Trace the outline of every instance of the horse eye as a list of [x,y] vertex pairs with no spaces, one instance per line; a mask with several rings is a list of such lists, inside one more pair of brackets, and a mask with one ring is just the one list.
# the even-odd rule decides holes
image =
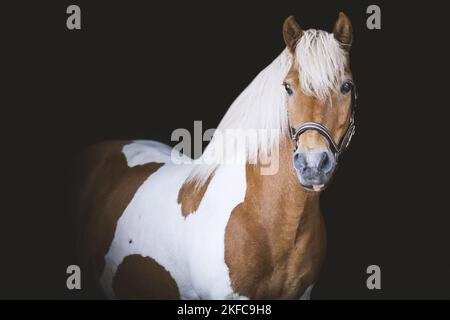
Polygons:
[[344,81],[342,84],[340,89],[342,94],[346,94],[350,92],[351,91],[353,87],[353,83],[350,81]]
[[293,91],[289,83],[285,82],[284,81],[283,85],[285,88],[285,89],[289,96],[291,96],[293,93]]

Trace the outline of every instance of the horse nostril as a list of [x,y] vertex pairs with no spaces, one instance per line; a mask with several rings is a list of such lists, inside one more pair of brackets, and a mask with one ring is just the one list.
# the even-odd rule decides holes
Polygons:
[[318,163],[317,167],[319,171],[329,172],[332,168],[333,164],[332,165],[332,160],[328,153],[326,152],[322,152],[320,159]]
[[294,165],[297,170],[301,171],[306,167],[306,163],[304,155],[300,153],[295,153],[294,156]]

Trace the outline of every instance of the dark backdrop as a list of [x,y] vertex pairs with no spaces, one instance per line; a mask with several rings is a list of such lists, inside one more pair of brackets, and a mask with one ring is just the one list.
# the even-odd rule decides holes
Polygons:
[[[2,3],[0,13],[0,30],[2,137],[2,181],[0,298],[62,298],[97,297],[95,293],[65,290],[66,266],[74,262],[72,230],[65,206],[66,175],[69,161],[86,145],[107,139],[126,138],[155,139],[171,144],[170,133],[178,127],[193,129],[193,120],[202,120],[204,129],[216,126],[230,104],[260,70],[270,63],[284,48],[281,32],[282,21],[293,13],[304,28],[318,28],[330,31],[340,10],[346,11],[353,23],[355,36],[351,62],[359,93],[357,116],[357,132],[350,150],[344,156],[336,178],[321,199],[328,235],[327,258],[312,298],[450,298],[449,215],[447,204],[448,128],[448,25],[449,7],[444,1],[394,2],[373,1],[382,8],[382,30],[370,31],[365,26],[368,1],[297,1],[286,3],[275,1],[264,5],[259,2],[231,4],[226,1],[182,4],[147,1],[100,2],[60,1],[9,5]],[[82,31],[67,31],[65,8],[74,2],[82,8]],[[382,291],[369,291],[366,287],[366,266],[378,264],[382,271]]]

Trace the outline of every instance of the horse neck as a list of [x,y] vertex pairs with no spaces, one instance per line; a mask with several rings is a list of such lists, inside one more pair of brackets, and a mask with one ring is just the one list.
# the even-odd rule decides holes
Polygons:
[[292,155],[293,144],[289,137],[285,137],[281,142],[279,146],[279,169],[274,175],[263,175],[260,173],[261,165],[247,166],[247,180],[249,193],[255,206],[251,213],[257,216],[254,218],[264,230],[269,240],[277,241],[278,245],[282,245],[283,239],[287,244],[295,243],[301,235],[318,229],[315,227],[321,227],[322,219],[319,207],[319,197],[318,193],[306,190],[299,183],[297,175],[293,166]]

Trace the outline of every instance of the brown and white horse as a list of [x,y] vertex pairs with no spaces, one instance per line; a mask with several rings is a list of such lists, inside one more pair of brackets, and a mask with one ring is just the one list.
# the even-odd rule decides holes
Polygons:
[[[239,129],[276,132],[274,135],[262,134],[255,140],[247,139],[242,143],[243,162],[231,164],[225,162],[203,163],[174,163],[172,148],[154,141],[111,141],[92,146],[84,153],[75,172],[79,181],[75,208],[79,231],[79,247],[82,258],[82,267],[97,280],[109,298],[190,299],[251,299],[272,298],[289,299],[308,298],[319,273],[326,246],[324,225],[319,206],[319,194],[327,185],[336,167],[338,156],[345,148],[353,132],[353,85],[349,62],[349,52],[352,41],[352,27],[347,15],[340,13],[332,33],[319,30],[302,30],[293,17],[287,18],[283,26],[283,35],[287,48],[253,80],[231,106],[219,125],[218,130]],[[227,137],[215,135],[201,158],[217,154]],[[276,158],[277,168],[269,174],[263,174],[262,153]]]

